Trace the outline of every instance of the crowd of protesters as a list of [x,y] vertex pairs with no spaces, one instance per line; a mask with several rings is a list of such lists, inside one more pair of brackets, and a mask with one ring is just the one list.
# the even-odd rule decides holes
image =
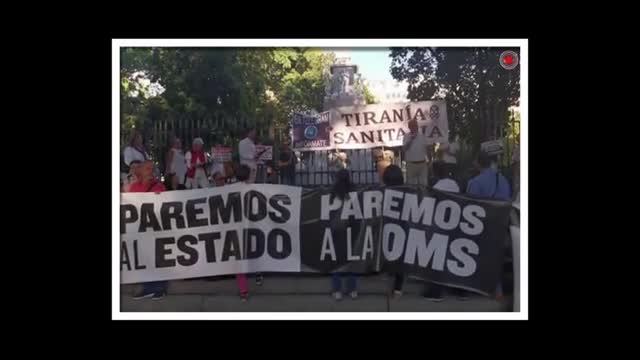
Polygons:
[[[239,164],[231,165],[217,161],[204,151],[204,141],[200,138],[193,139],[190,149],[184,154],[181,139],[173,138],[165,160],[164,185],[160,180],[160,173],[144,145],[143,138],[139,132],[134,133],[128,146],[124,149],[120,189],[124,192],[159,192],[224,186],[230,182],[255,183],[279,183],[285,185],[295,185],[295,167],[297,159],[287,140],[281,145],[277,162],[260,160],[262,153],[255,150],[259,143],[255,129],[248,129],[238,146]],[[491,156],[481,152],[474,162],[474,176],[467,181],[465,191],[460,187],[456,156],[458,148],[457,143],[441,144],[433,161],[428,161],[434,157],[429,156],[430,148],[425,135],[419,133],[417,124],[415,120],[409,122],[410,131],[404,138],[402,149],[406,163],[406,176],[397,165],[388,165],[382,173],[381,181],[384,186],[398,186],[406,183],[427,186],[439,191],[465,194],[477,198],[510,201],[519,195],[519,150],[514,155],[514,186],[498,171]],[[354,188],[345,153],[335,153],[331,163],[335,166],[331,196],[344,200]],[[358,296],[356,275],[351,273],[333,273],[331,280],[332,296],[337,300],[342,300],[343,292],[355,300]],[[448,292],[461,300],[467,299],[468,293],[462,289],[449,288],[444,285],[425,281],[423,296],[432,301],[442,301]],[[167,281],[143,283],[142,291],[134,295],[135,299],[150,298],[161,299],[166,295]],[[237,274],[236,278],[240,297],[245,302],[248,297],[247,274]],[[391,292],[394,297],[401,297],[405,274],[394,274]],[[336,237],[340,236],[340,228],[349,226],[349,221],[339,220],[338,216],[332,227]],[[502,282],[496,285],[496,297],[502,297]],[[263,274],[256,274],[256,285],[262,285]]]

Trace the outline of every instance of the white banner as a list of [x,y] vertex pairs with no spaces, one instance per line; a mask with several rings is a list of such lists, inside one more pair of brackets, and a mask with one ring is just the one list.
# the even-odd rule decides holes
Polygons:
[[330,145],[326,149],[334,148],[347,149],[360,149],[384,146],[386,147],[401,146],[403,141],[404,134],[409,132],[408,122],[413,119],[417,120],[420,132],[425,134],[429,143],[448,143],[448,123],[446,102],[442,100],[387,104],[379,104],[336,108],[331,110],[331,132]]
[[256,144],[255,149],[256,154],[261,154],[258,160],[264,161],[268,160],[272,160],[273,156],[273,147],[269,145],[257,145]]
[[279,185],[248,185],[240,183],[216,188],[149,193],[121,193],[121,284],[230,274],[275,271],[286,272],[300,272],[300,266],[300,216],[301,188]]

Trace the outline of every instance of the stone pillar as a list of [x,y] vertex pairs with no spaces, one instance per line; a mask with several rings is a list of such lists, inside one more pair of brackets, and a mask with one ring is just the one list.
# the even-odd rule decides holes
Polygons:
[[357,66],[340,62],[331,66],[330,71],[330,76],[327,80],[324,102],[324,111],[334,108],[343,106],[366,105],[364,97],[360,75],[357,71]]

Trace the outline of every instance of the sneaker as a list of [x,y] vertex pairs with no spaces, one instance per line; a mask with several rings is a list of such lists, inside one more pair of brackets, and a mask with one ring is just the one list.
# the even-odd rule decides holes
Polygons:
[[354,290],[354,292],[353,290],[350,294],[350,297],[355,300],[355,298],[356,300],[358,296],[358,292]]
[[166,291],[157,291],[159,292],[155,292],[151,298],[151,300],[159,300],[163,299],[166,295]]
[[256,278],[256,284],[257,286],[261,286],[263,283],[263,277],[262,275],[258,275]]
[[150,297],[154,296],[154,294],[153,292],[145,293],[143,291],[139,291],[139,292],[135,294],[133,298],[134,300],[138,300],[146,298],[150,298]]
[[393,296],[394,298],[398,298],[402,296],[402,294],[403,294],[401,290],[393,290]]
[[333,296],[336,301],[340,301],[342,298],[342,293],[338,291],[337,291],[333,293]]
[[438,288],[430,287],[424,294],[423,296],[428,300],[435,302],[440,302],[444,300],[444,298],[442,290]]

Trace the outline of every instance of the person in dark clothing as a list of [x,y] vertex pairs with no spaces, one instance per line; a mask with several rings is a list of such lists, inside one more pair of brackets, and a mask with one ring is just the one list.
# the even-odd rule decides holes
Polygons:
[[[385,170],[383,174],[383,182],[385,186],[395,186],[404,185],[404,179],[402,171],[397,165],[389,165]],[[402,289],[404,281],[404,274],[400,273],[396,273],[394,276],[393,297],[398,297],[402,295]]]
[[[332,283],[333,297],[338,301],[342,299],[342,280],[345,276],[347,281],[346,293],[350,294],[351,298],[355,300],[358,296],[357,289],[357,280],[355,274],[347,272],[336,272],[332,274]],[[330,201],[333,202],[336,197],[342,201],[343,203],[348,200],[349,194],[353,190],[353,185],[351,181],[349,170],[344,169],[337,172],[335,182],[331,191]],[[339,239],[344,238],[344,234],[347,230],[346,229],[350,225],[348,221],[340,220],[341,212],[339,209],[333,216],[331,225],[334,239]]]
[[282,145],[280,152],[278,165],[280,174],[280,183],[284,185],[295,185],[295,167],[296,159],[295,155],[291,149],[289,141],[285,141]]

